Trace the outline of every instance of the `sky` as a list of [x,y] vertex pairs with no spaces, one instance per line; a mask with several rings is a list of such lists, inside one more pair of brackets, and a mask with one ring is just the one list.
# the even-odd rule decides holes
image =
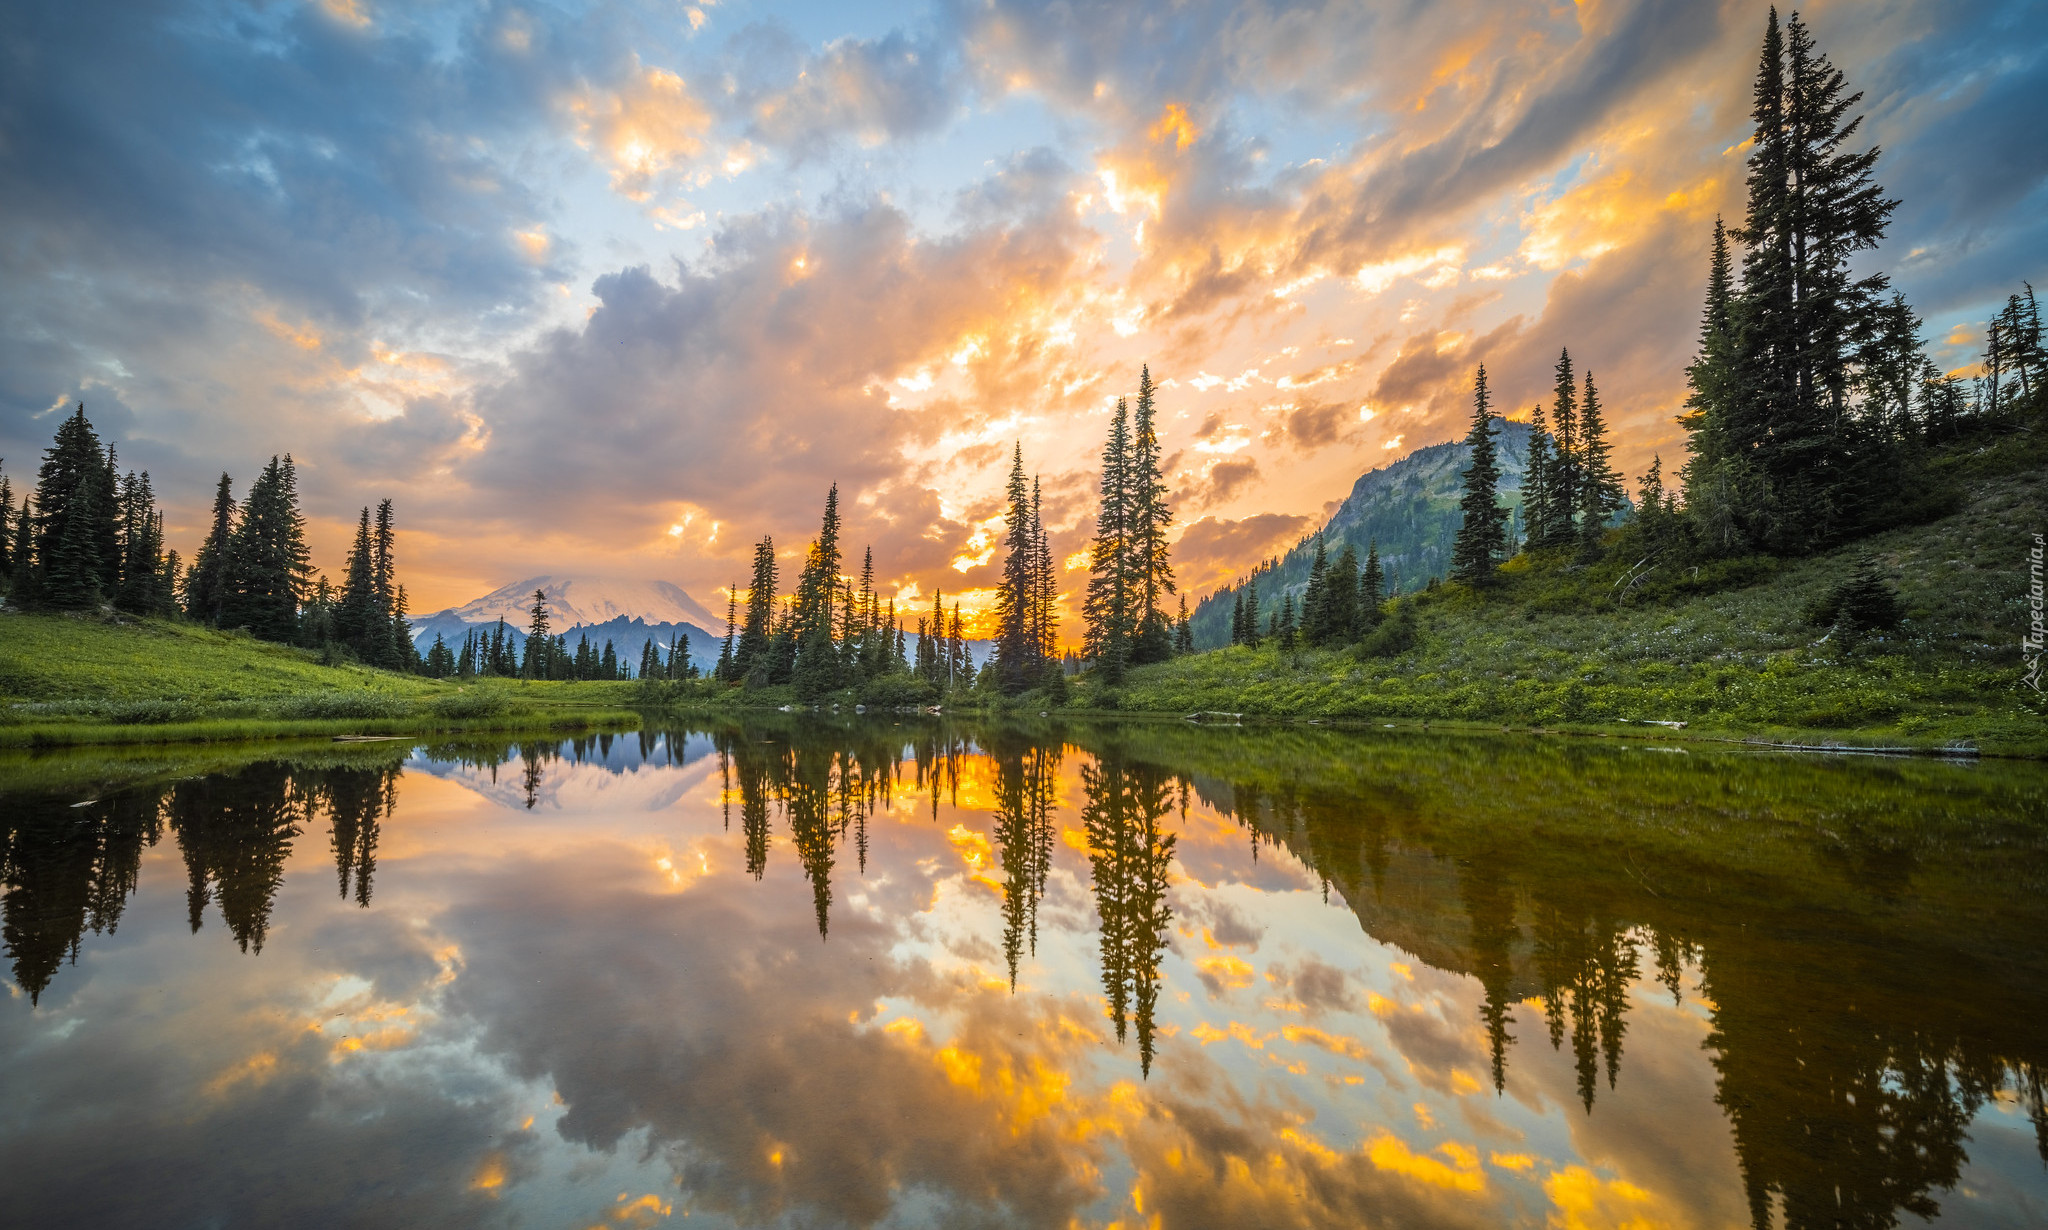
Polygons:
[[[935,588],[984,607],[1001,564],[1001,491],[1014,445],[1040,480],[1066,589],[1078,597],[1099,452],[1115,399],[1156,378],[1182,585],[1194,598],[1314,527],[1367,470],[1464,431],[1473,365],[1484,361],[1501,410],[1524,418],[1563,346],[1599,380],[1625,474],[1683,459],[1677,425],[1715,214],[1740,217],[1747,104],[1767,8],[1680,0],[1528,4],[942,0],[932,5],[685,3],[15,2],[0,12],[0,456],[19,488],[76,402],[166,503],[170,544],[190,558],[223,469],[239,494],[273,453],[295,456],[316,566],[338,576],[359,507],[393,498],[412,610],[428,613],[543,572],[673,580],[715,610],[769,533],[791,578],[837,482],[852,568],[871,545],[882,592],[925,603]],[[1858,258],[1908,295],[1944,369],[1968,368],[1994,308],[2025,279],[2048,280],[2048,149],[2037,120],[2048,86],[2048,10],[2026,0],[1835,2],[1802,13],[1862,101],[1881,185],[1901,202],[1883,248]]]

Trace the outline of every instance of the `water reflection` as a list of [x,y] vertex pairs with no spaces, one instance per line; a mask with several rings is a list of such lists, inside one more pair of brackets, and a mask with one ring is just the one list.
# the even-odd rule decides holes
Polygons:
[[[26,1109],[2,1147],[46,1162],[0,1180],[5,1207],[48,1211],[60,1197],[93,1203],[45,1089],[90,1054],[169,1069],[199,1035],[166,1049],[123,1004],[194,980],[192,1020],[255,1036],[296,1014],[311,1021],[194,1076],[176,1111],[108,1090],[73,1104],[122,1121],[130,1154],[163,1160],[177,1132],[334,1100],[350,1064],[436,1057],[409,1076],[414,1122],[466,1120],[416,1161],[390,1152],[391,1075],[352,1091],[355,1148],[460,1190],[378,1206],[387,1221],[550,1221],[578,1184],[650,1184],[644,1207],[758,1223],[1270,1224],[1620,1222],[1882,1227],[1911,1215],[2027,1225],[2048,1200],[2047,1032],[2048,820],[2039,779],[2023,766],[1856,764],[1547,743],[1276,732],[835,721],[798,716],[557,742],[304,753],[193,772],[158,767],[111,787],[97,764],[4,795],[5,944],[23,1007],[0,1020],[0,1072]],[[161,945],[159,915],[134,913],[169,872],[182,934],[219,917],[239,964],[122,965],[115,938]],[[183,1215],[190,1222],[259,1221],[216,1165],[195,1156]],[[317,909],[292,883],[330,855]],[[308,1209],[349,1197],[305,1189]]]

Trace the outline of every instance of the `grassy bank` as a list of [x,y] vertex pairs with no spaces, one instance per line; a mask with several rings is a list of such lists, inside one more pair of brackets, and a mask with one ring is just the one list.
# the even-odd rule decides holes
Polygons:
[[[1988,753],[2048,756],[2048,705],[2022,682],[2018,639],[2026,623],[2026,560],[2034,531],[2048,526],[2047,473],[2033,469],[1971,483],[1959,512],[1939,521],[1875,536],[1840,552],[1799,561],[1749,560],[1701,582],[1681,576],[1657,601],[1618,602],[1609,596],[1627,561],[1579,569],[1566,560],[1517,560],[1490,594],[1450,586],[1414,598],[1415,644],[1383,657],[1356,650],[1221,649],[1135,670],[1118,689],[1083,680],[1070,703],[1071,709],[1187,713],[1206,710],[1273,718],[1459,722],[1599,730],[1648,721],[1685,722],[1693,734],[1928,747],[1968,741]],[[1809,615],[1865,551],[1875,556],[1894,579],[1910,618],[1898,633],[1845,646]],[[1687,584],[1723,586],[1717,592],[1687,593]]]
[[172,621],[8,614],[0,616],[0,748],[205,742],[322,737],[629,728],[637,723],[633,685],[622,683],[525,683],[514,680],[439,681],[349,665],[325,665],[306,651]]

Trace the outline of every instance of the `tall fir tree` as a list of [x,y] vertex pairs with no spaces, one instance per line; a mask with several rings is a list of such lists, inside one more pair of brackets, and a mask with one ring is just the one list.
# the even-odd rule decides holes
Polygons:
[[310,555],[304,539],[304,522],[297,503],[295,465],[289,453],[279,457],[274,456],[251,487],[228,551],[228,592],[224,624],[233,627],[245,627],[262,639],[290,643],[296,636],[299,604],[311,586]]
[[1176,591],[1167,536],[1173,521],[1161,468],[1161,449],[1156,426],[1156,386],[1143,365],[1132,425],[1132,442],[1128,486],[1130,570],[1134,580],[1134,638],[1130,653],[1133,664],[1164,661],[1172,652],[1171,632],[1164,599]]
[[1867,515],[1866,497],[1888,481],[1876,471],[1886,451],[1861,436],[1850,406],[1855,340],[1869,330],[1886,279],[1879,273],[1856,279],[1849,264],[1854,253],[1877,246],[1895,206],[1869,178],[1879,150],[1850,151],[1862,118],[1848,116],[1862,95],[1844,94],[1845,78],[1816,48],[1808,29],[1795,14],[1781,33],[1775,9],[1770,14],[1754,98],[1748,205],[1738,240],[1745,246],[1741,291],[1733,300],[1734,346],[1729,367],[1725,449],[1755,470],[1743,505],[1745,538],[1780,554],[1810,551],[1839,537]]
[[230,476],[222,472],[212,510],[209,530],[188,574],[185,590],[185,611],[188,617],[217,627],[224,617],[227,600],[228,562],[237,511]]
[[1322,645],[1328,638],[1328,563],[1324,536],[1318,532],[1300,610],[1301,636],[1311,646]]
[[997,685],[1008,695],[1023,692],[1039,681],[1043,640],[1038,636],[1038,580],[1037,576],[1038,536],[1034,526],[1031,493],[1026,484],[1020,442],[1013,447],[1013,462],[1005,493],[1008,504],[1006,534],[1007,551],[997,595],[994,657]]
[[1610,462],[1611,448],[1606,437],[1606,429],[1592,373],[1587,371],[1580,411],[1580,448],[1578,483],[1579,550],[1584,559],[1598,556],[1608,517],[1623,505],[1625,497],[1620,477]]
[[29,568],[34,574],[27,589],[42,603],[59,608],[85,608],[113,599],[115,586],[107,584],[110,570],[118,585],[118,508],[110,460],[88,420],[82,403],[60,425],[39,469],[35,496],[34,545]]
[[342,585],[333,610],[334,638],[362,661],[375,665],[377,650],[388,638],[378,603],[375,550],[368,505],[361,509],[354,541],[346,558]]
[[1128,403],[1118,398],[1102,456],[1102,474],[1095,536],[1090,548],[1090,575],[1083,610],[1086,632],[1083,651],[1110,684],[1120,682],[1132,656],[1132,644],[1137,631],[1138,578],[1132,568],[1135,511],[1133,495],[1132,447]]
[[1540,547],[1551,548],[1569,545],[1575,542],[1574,520],[1579,504],[1578,484],[1581,467],[1580,451],[1582,434],[1574,369],[1568,350],[1563,349],[1554,370],[1555,379],[1551,418],[1553,437],[1545,480],[1546,505],[1539,518],[1544,526]]
[[1472,422],[1466,440],[1472,460],[1463,475],[1462,523],[1452,546],[1451,575],[1455,579],[1476,587],[1491,585],[1505,545],[1506,510],[1499,505],[1496,495],[1500,474],[1495,453],[1490,397],[1483,363],[1475,373]]
[[1690,457],[1680,472],[1687,508],[1708,548],[1723,553],[1733,550],[1746,532],[1756,487],[1748,457],[1730,446],[1738,387],[1736,369],[1735,280],[1727,227],[1717,215],[1711,245],[1707,291],[1702,313],[1698,351],[1687,370],[1688,396],[1679,423],[1688,432]]
[[551,659],[557,657],[551,635],[551,616],[544,590],[536,589],[532,595],[526,638],[524,659],[519,671],[523,678],[542,680],[553,677]]
[[1529,550],[1543,549],[1552,539],[1549,531],[1550,501],[1549,489],[1555,467],[1554,441],[1550,434],[1545,407],[1539,402],[1532,408],[1522,499],[1526,545]]
[[1368,631],[1377,626],[1381,620],[1381,606],[1385,598],[1386,582],[1381,562],[1377,553],[1376,540],[1369,542],[1367,559],[1359,578],[1359,592],[1358,599],[1360,632]]
[[756,546],[745,617],[732,660],[733,681],[745,681],[758,669],[763,671],[763,679],[768,669],[774,619],[778,565],[771,537],[764,535]]
[[1359,584],[1360,566],[1354,546],[1347,540],[1326,577],[1324,626],[1326,644],[1344,643],[1355,639],[1360,633]]
[[833,611],[840,584],[841,553],[839,543],[840,520],[837,487],[834,483],[828,491],[819,535],[811,544],[798,584],[791,631],[796,651],[793,673],[799,696],[809,699],[821,696],[839,686],[839,662],[833,638]]

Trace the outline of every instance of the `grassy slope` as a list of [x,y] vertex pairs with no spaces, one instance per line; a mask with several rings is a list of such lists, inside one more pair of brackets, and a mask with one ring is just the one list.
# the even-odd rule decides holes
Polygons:
[[[1970,481],[1962,511],[1940,521],[1878,535],[1831,555],[1779,564],[1758,562],[1761,579],[1741,588],[1619,607],[1605,597],[1607,571],[1620,573],[1622,561],[1576,572],[1519,560],[1496,593],[1482,597],[1450,586],[1420,602],[1421,644],[1395,658],[1359,660],[1348,652],[1229,648],[1137,670],[1117,693],[1087,688],[1074,705],[1171,712],[1216,710],[1285,717],[1478,721],[1549,725],[1650,719],[1689,721],[1695,729],[1807,738],[1846,733],[1896,744],[1933,745],[1952,739],[1976,740],[1987,752],[2048,753],[2048,729],[2038,697],[2021,689],[2017,642],[2024,625],[2025,563],[2033,531],[2048,524],[2048,473],[2038,468]],[[1845,652],[1803,618],[1810,604],[1845,575],[1861,551],[1870,551],[1891,569],[1911,617],[1903,634]]]
[[324,666],[304,651],[170,621],[0,614],[0,747],[90,743],[145,742],[564,726],[631,720],[619,708],[629,701],[631,684],[437,681],[354,666]]

